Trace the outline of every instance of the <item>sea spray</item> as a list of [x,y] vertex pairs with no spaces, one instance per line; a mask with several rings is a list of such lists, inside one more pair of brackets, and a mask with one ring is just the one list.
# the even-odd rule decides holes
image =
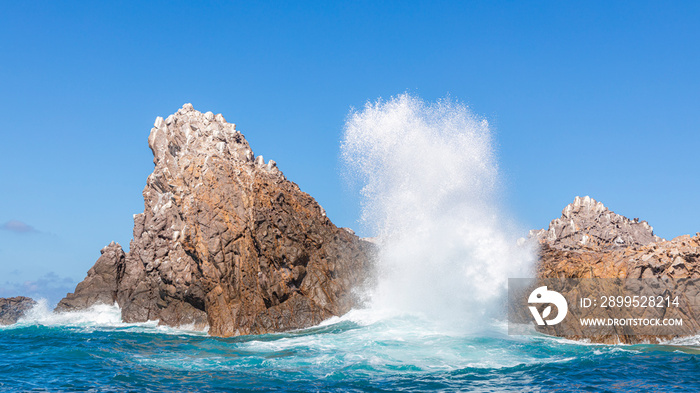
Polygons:
[[154,334],[183,335],[202,336],[207,334],[208,328],[202,331],[195,328],[194,324],[175,327],[160,325],[158,320],[136,323],[122,323],[120,307],[116,303],[112,305],[102,304],[96,304],[82,310],[55,312],[46,299],[39,299],[36,305],[14,324],[7,326],[0,326],[0,329],[21,329],[31,327],[45,327],[51,329],[66,329],[87,332],[98,330],[115,330]]
[[54,312],[46,299],[39,299],[36,305],[31,309],[18,321],[17,325],[22,326],[42,325],[43,326],[121,326],[121,311],[117,304],[111,305],[97,304],[83,310],[67,312]]
[[508,277],[527,276],[532,265],[534,255],[526,243],[518,245],[517,235],[499,207],[499,181],[491,131],[488,122],[472,114],[466,106],[448,99],[428,103],[407,93],[385,101],[379,100],[351,113],[346,123],[341,149],[349,174],[361,184],[362,220],[367,230],[377,235],[380,248],[377,257],[377,284],[371,295],[370,305],[373,309],[420,313],[436,320],[456,320],[476,328],[485,319],[500,316]]

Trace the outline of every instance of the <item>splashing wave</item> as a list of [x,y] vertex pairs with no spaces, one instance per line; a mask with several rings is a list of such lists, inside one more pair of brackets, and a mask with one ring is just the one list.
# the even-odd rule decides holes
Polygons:
[[416,312],[441,320],[458,320],[472,326],[479,326],[481,320],[499,315],[508,277],[525,277],[529,272],[534,260],[532,250],[525,245],[518,245],[514,224],[503,214],[499,204],[500,185],[491,132],[487,121],[476,116],[464,105],[445,99],[430,104],[407,93],[385,101],[380,99],[351,114],[346,123],[342,147],[342,155],[351,178],[361,183],[362,219],[365,227],[377,235],[380,247],[378,258],[378,285],[371,295],[372,308]]

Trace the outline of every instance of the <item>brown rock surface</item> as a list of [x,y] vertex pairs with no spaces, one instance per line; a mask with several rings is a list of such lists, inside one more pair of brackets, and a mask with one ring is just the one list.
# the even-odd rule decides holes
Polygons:
[[143,192],[145,211],[134,216],[134,230],[129,253],[120,254],[121,248],[115,244],[108,246],[86,279],[58,305],[60,309],[84,308],[97,302],[117,301],[122,309],[122,319],[128,323],[155,320],[170,326],[190,325],[201,329],[208,326],[210,334],[220,336],[267,333],[311,326],[327,318],[347,312],[355,303],[354,288],[362,284],[368,269],[370,245],[348,231],[333,225],[319,204],[295,184],[287,180],[272,160],[265,164],[262,155],[256,158],[242,134],[219,114],[200,113],[188,104],[167,119],[157,118],[148,140],[154,155],[155,168]]
[[[539,278],[614,278],[622,280],[662,280],[680,285],[679,293],[693,293],[693,288],[683,289],[684,282],[694,284],[700,277],[700,233],[693,237],[686,235],[667,241],[654,235],[650,226],[645,221],[631,220],[611,212],[600,203],[588,197],[582,198],[576,197],[575,201],[564,209],[562,217],[551,222],[548,230],[531,231],[540,244],[537,274]],[[603,337],[592,337],[591,341],[632,343],[670,337],[633,336],[622,333],[618,335]],[[700,332],[700,323],[689,306],[694,306],[696,302],[693,297],[679,313],[686,316],[686,328]],[[569,335],[572,339],[582,337]]]
[[0,298],[0,325],[10,325],[15,323],[29,310],[36,305],[36,301],[28,297],[18,296],[19,297],[5,298]]
[[541,244],[539,256],[538,274],[543,277],[594,278],[629,278],[638,279],[657,278],[666,276],[673,279],[690,278],[700,278],[700,236],[683,235],[670,241],[663,241],[645,246],[624,248],[615,250],[593,250],[589,249],[575,250],[564,250],[551,246],[546,243]]

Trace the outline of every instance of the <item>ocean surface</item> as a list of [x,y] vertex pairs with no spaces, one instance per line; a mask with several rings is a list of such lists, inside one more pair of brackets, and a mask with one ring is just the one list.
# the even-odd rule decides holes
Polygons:
[[458,329],[449,329],[414,315],[379,315],[375,312],[359,310],[308,329],[286,333],[230,338],[214,338],[205,333],[157,326],[155,322],[140,324],[119,323],[119,309],[115,306],[98,306],[81,313],[52,314],[43,303],[22,321],[14,325],[0,328],[0,392],[29,391],[299,391],[474,391],[478,392],[597,391],[700,392],[700,340],[689,339],[675,345],[594,345],[541,336],[507,336],[505,325],[494,322],[480,331],[462,332]]

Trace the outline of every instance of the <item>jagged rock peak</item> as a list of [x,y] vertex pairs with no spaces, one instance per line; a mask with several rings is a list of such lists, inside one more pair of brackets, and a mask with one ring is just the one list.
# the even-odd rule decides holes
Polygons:
[[222,114],[204,113],[195,110],[189,102],[176,112],[165,119],[157,116],[148,138],[148,143],[153,153],[155,167],[153,173],[148,178],[144,196],[151,209],[157,211],[168,205],[175,196],[185,197],[194,188],[201,186],[207,187],[207,183],[215,180],[212,176],[214,167],[233,164],[240,170],[258,174],[284,177],[272,159],[266,165],[261,155],[255,158],[252,150],[242,133],[236,130],[236,125],[225,120]]
[[229,160],[229,159],[254,164],[270,171],[276,171],[276,162],[270,161],[266,166],[262,157],[255,161],[253,152],[245,138],[233,123],[228,123],[222,115],[209,112],[203,113],[196,110],[188,103],[175,113],[165,118],[157,117],[148,139],[149,146],[154,153],[154,163],[157,167],[160,165],[170,170],[174,169],[182,158],[189,159],[195,156],[217,157]]
[[582,197],[576,196],[573,203],[566,206],[562,211],[562,217],[567,218],[571,218],[575,216],[582,215],[594,215],[602,213],[608,209],[600,202],[588,196]]
[[551,221],[548,229],[543,229],[536,231],[531,231],[531,236],[535,237],[541,242],[545,242],[552,246],[559,248],[577,249],[582,248],[604,248],[637,247],[663,240],[653,234],[653,228],[645,221],[641,221],[637,218],[631,220],[610,210],[600,202],[588,196],[582,197],[577,196],[574,201],[563,209],[561,217]]

